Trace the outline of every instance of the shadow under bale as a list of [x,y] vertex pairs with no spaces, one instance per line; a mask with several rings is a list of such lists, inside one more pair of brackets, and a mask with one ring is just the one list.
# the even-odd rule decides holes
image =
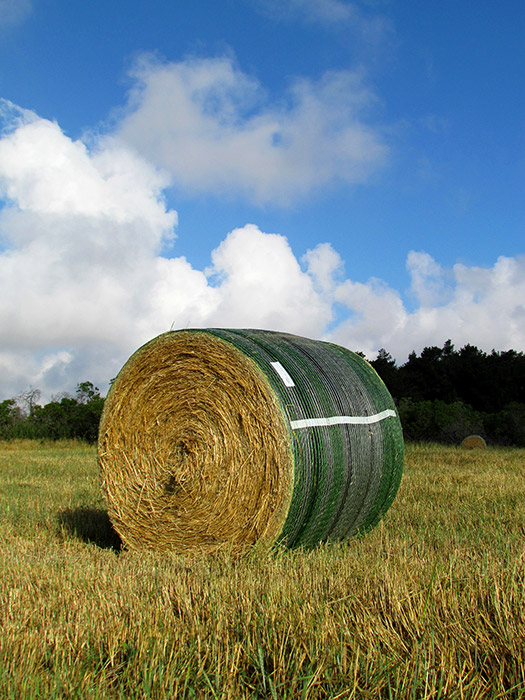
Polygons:
[[122,542],[120,537],[114,529],[106,509],[87,506],[81,506],[76,508],[69,508],[62,511],[58,514],[57,519],[58,523],[70,535],[87,543],[92,543],[104,549],[112,549],[119,552],[122,548]]

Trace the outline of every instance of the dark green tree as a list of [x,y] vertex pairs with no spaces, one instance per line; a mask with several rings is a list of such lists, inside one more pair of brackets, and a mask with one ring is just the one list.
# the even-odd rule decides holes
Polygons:
[[99,389],[92,384],[90,381],[85,381],[78,384],[76,388],[76,399],[78,403],[82,404],[86,404],[96,400],[100,399]]
[[374,368],[387,387],[392,396],[396,396],[399,390],[398,383],[398,369],[395,361],[390,354],[383,348],[381,347],[375,360],[370,363]]
[[8,399],[0,402],[0,438],[5,439],[10,437],[14,427],[22,421],[23,419],[22,413],[15,399]]

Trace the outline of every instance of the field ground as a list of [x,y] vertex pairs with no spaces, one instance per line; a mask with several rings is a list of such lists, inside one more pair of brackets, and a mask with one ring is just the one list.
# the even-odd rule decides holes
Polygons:
[[324,545],[312,551],[276,551],[269,555],[255,550],[237,560],[227,555],[188,557],[123,551],[109,523],[99,487],[95,448],[78,443],[0,443],[0,697],[13,700],[75,698],[320,699],[525,698],[525,449],[462,450],[431,445],[408,445],[403,482],[398,497],[382,523],[366,537],[341,545]]

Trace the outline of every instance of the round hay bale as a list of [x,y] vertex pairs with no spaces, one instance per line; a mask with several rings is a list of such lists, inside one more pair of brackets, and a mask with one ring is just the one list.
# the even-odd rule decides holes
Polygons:
[[331,539],[341,540],[374,527],[390,506],[400,485],[404,453],[401,425],[390,394],[372,367],[363,358],[342,347],[287,334],[258,330],[207,329],[166,332],[143,346],[125,364],[108,393],[100,426],[98,452],[102,483],[110,517],[125,546],[182,552],[190,550],[213,551],[223,547],[237,552],[257,542],[268,546],[277,541],[289,547],[313,545]]
[[483,449],[483,450],[487,448],[486,442],[482,436],[476,435],[472,435],[467,437],[462,441],[461,446],[462,449],[470,449],[468,450],[477,449]]

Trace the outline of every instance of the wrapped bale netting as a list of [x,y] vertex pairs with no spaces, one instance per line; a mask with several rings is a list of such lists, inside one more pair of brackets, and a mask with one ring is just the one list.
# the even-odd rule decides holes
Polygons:
[[99,431],[99,463],[110,519],[127,547],[180,551],[195,549],[211,551],[224,547],[237,551],[252,544],[280,542],[289,547],[310,546],[331,539],[340,540],[371,529],[390,507],[400,484],[404,456],[402,430],[392,398],[373,368],[360,356],[342,347],[287,334],[258,330],[209,329],[176,331],[162,334],[139,349],[122,368],[107,397]]

